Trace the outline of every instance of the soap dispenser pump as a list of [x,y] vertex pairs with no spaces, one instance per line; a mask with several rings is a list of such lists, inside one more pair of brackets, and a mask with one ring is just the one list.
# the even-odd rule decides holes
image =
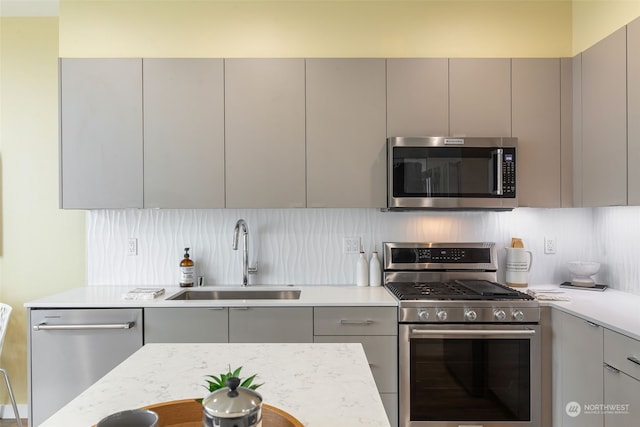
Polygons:
[[180,279],[179,283],[180,287],[193,287],[195,280],[195,265],[194,261],[190,259],[189,248],[185,248],[185,253],[183,258],[180,264]]

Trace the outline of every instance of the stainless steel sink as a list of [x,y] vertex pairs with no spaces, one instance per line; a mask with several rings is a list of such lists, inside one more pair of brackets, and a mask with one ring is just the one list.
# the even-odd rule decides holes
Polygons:
[[182,291],[171,297],[167,298],[169,300],[244,300],[248,299],[253,300],[268,300],[299,299],[301,290],[271,290],[249,289],[227,290],[194,290],[188,289]]

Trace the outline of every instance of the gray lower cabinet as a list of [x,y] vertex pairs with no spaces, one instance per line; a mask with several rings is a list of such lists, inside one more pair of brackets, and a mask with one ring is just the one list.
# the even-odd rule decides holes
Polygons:
[[585,404],[603,404],[603,360],[604,332],[601,326],[572,315],[554,309],[552,315],[552,327],[554,331],[553,342],[553,426],[558,427],[602,427],[604,420],[602,412],[586,413],[583,408]]
[[209,307],[168,308],[144,308],[144,343],[170,343],[174,342],[191,343],[205,342],[210,343],[228,343],[229,333],[228,308],[222,307],[207,308]]
[[604,329],[604,403],[609,406],[605,409],[604,422],[605,427],[630,427],[638,425],[638,416],[637,412],[640,407],[640,341],[634,339],[613,331]]
[[119,208],[143,208],[143,202],[142,59],[75,59],[63,58],[60,63],[60,207],[70,209]]
[[346,59],[306,59],[306,143],[307,207],[322,207],[381,208],[386,207],[386,116],[385,59],[350,58]]
[[449,60],[449,78],[450,134],[454,136],[511,136],[511,60],[507,58],[454,58]]
[[345,343],[350,342],[361,343],[369,362],[371,370],[392,426],[398,426],[398,402],[397,377],[398,349],[397,326],[397,307],[314,307],[314,342],[328,343],[332,342]]
[[224,75],[222,59],[143,59],[144,144],[144,208],[224,208],[224,166],[225,143],[224,138]]
[[229,307],[229,343],[263,343],[267,342],[276,343],[304,343],[313,342],[313,307]]
[[305,165],[305,59],[281,59],[253,58],[249,59],[225,59],[225,126],[226,208],[297,208],[306,206]]
[[28,370],[29,388],[28,392],[29,420],[31,426],[37,426],[119,364],[143,346],[142,309],[29,309],[29,341]]
[[582,203],[584,207],[623,205],[627,204],[627,107],[626,27],[624,27],[583,52],[581,56],[582,144],[582,179],[581,183],[582,193]]

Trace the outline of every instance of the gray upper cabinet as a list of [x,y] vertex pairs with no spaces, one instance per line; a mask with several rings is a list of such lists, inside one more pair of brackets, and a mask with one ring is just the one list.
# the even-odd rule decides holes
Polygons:
[[518,137],[518,202],[520,206],[551,207],[561,207],[561,147],[560,100],[561,72],[560,59],[512,59],[512,97],[513,135]]
[[386,151],[386,120],[385,59],[306,59],[307,179],[307,207],[370,207],[381,208],[386,206]]
[[628,93],[627,105],[628,146],[628,205],[640,205],[640,96],[640,17],[627,25],[627,67],[628,85],[627,89]]
[[511,136],[511,59],[477,59],[457,58],[449,60],[450,120],[450,136]]
[[449,134],[449,91],[448,60],[444,58],[411,58],[407,59],[387,59],[387,136],[445,136]]
[[306,206],[305,170],[305,59],[225,59],[226,192],[226,208],[289,208]]
[[60,59],[60,203],[62,208],[96,209],[103,208],[141,208],[143,204],[143,140],[142,117],[142,59]]
[[144,98],[144,208],[224,208],[224,102],[223,59],[144,59],[143,66]]
[[582,53],[582,206],[607,206],[627,204],[627,106],[626,26],[596,44]]

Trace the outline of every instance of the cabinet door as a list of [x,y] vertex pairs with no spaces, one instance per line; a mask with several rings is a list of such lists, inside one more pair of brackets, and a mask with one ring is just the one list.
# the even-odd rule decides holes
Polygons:
[[230,307],[229,312],[229,342],[236,343],[263,343],[267,342],[284,343],[306,343],[313,342],[313,307]]
[[143,79],[144,83],[144,208],[224,208],[224,115],[223,64],[221,59],[144,59]]
[[[558,338],[554,340],[554,359],[557,359],[554,368],[554,391],[558,392],[554,400],[554,422],[565,427],[603,427],[603,413],[587,413],[583,410],[584,404],[603,404],[603,327],[565,313],[558,312],[560,317],[558,322],[554,321],[554,327]],[[580,408],[579,413],[569,408]]]
[[512,59],[512,118],[513,135],[518,138],[518,206],[537,207],[561,207],[561,167],[560,78],[560,59]]
[[60,139],[61,207],[75,209],[110,208],[142,208],[143,202],[142,63],[141,59],[60,59]]
[[144,308],[144,337],[145,343],[228,343],[228,309],[222,307],[202,308],[198,307],[180,308]]
[[307,172],[307,207],[386,207],[386,138],[385,59],[306,59]]
[[627,25],[627,74],[628,78],[627,82],[628,100],[627,108],[628,144],[628,205],[640,205],[640,164],[640,118],[640,19],[636,19]]
[[450,134],[454,136],[511,136],[511,80],[510,59],[461,59],[449,59],[450,116]]
[[226,207],[241,208],[281,208],[306,207],[305,170],[305,59],[225,59],[226,189]]
[[445,136],[449,134],[449,93],[448,60],[432,58],[410,58],[406,59],[387,59],[387,136]]
[[604,427],[636,427],[639,421],[637,412],[640,407],[640,381],[608,365],[605,365],[604,374],[604,400],[605,406]]
[[627,144],[626,39],[626,28],[622,28],[582,53],[582,136],[583,140],[582,153],[582,190],[583,206],[627,205]]

